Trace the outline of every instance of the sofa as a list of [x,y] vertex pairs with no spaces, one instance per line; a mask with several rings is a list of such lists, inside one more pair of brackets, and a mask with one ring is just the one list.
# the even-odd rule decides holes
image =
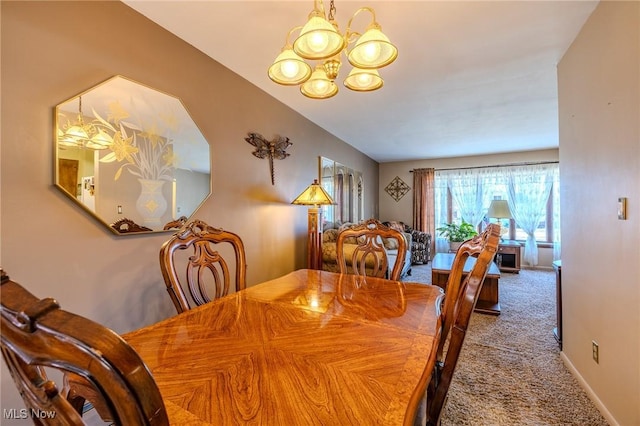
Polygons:
[[[354,225],[354,223],[340,223],[328,222],[323,225],[322,257],[323,259],[323,270],[331,272],[339,272],[339,268],[337,262],[337,251],[336,244],[339,232],[347,227]],[[407,248],[407,253],[401,275],[402,278],[411,274],[411,257],[412,235],[408,232],[403,232]],[[383,241],[386,251],[389,263],[389,268],[392,269],[397,258],[397,242],[393,239],[388,239]],[[354,251],[356,244],[355,240],[352,242],[346,242],[344,248],[347,260],[350,263],[350,254]]]

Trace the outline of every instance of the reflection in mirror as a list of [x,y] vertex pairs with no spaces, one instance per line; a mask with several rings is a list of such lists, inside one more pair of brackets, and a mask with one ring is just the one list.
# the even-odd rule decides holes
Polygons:
[[55,185],[115,233],[121,235],[167,230],[166,224],[180,224],[182,218],[191,216],[211,193],[210,146],[178,98],[155,90],[120,76],[116,76],[56,106],[55,111]]
[[356,223],[364,220],[363,181],[362,173],[325,157],[320,157],[319,165],[320,171],[320,181],[322,186],[334,200],[335,205],[323,206],[323,216],[325,221],[342,223],[347,222],[351,222]]

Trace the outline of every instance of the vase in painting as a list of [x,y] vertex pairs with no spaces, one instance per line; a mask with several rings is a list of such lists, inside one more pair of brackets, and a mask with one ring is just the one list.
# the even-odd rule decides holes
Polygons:
[[166,181],[162,180],[138,179],[141,186],[141,191],[136,203],[136,208],[142,217],[144,225],[153,229],[157,229],[157,227],[161,225],[161,219],[167,208],[167,202],[163,193],[163,187]]

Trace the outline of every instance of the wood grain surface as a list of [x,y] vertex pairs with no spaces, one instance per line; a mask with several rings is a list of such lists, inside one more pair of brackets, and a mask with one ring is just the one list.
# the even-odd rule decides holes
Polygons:
[[440,324],[438,307],[443,292],[436,286],[415,284],[313,270],[298,270],[280,278],[251,287],[124,336],[142,357],[154,376],[163,397],[172,424],[187,425],[211,424],[216,425],[254,424],[259,425],[392,425],[411,424],[433,367],[433,348],[439,337]]

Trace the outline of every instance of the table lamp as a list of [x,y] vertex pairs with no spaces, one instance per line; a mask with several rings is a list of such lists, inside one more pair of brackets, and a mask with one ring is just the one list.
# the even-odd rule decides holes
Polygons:
[[[487,217],[497,219],[499,223],[503,219],[512,219],[512,215],[509,208],[508,201],[504,200],[496,199],[497,200],[492,200],[488,209]],[[505,227],[501,226],[501,240],[503,240],[502,235],[508,231],[509,227]]]
[[335,203],[326,191],[322,188],[317,179],[314,179],[313,183],[308,187],[297,197],[292,202],[292,204],[310,206],[308,210],[308,269],[322,269],[322,214],[321,205],[331,205]]

